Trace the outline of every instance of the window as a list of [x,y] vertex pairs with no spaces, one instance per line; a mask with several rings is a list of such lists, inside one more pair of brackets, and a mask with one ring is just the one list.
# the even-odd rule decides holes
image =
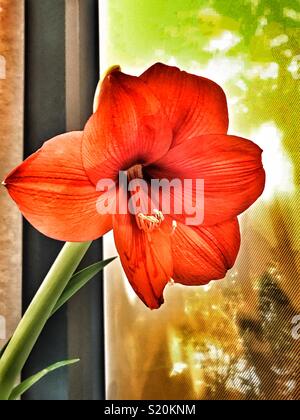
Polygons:
[[[63,132],[81,129],[92,111],[92,100],[99,76],[98,29],[98,6],[97,1],[30,0],[25,2],[26,9],[25,22],[26,31],[25,90],[25,130],[24,147],[26,156],[37,150],[45,140]],[[71,369],[69,375],[67,370],[58,372],[28,392],[25,399],[45,400],[86,399],[90,400],[104,398],[103,369],[102,286],[101,278],[98,278],[49,322],[24,371],[24,378],[29,376],[53,362],[71,357],[80,357],[83,369]],[[23,240],[23,304],[25,309],[60,250],[61,244],[42,236],[25,222]],[[102,248],[101,241],[96,241],[84,264],[95,262],[102,259]]]
[[[125,72],[139,74],[152,64],[159,61],[208,77],[221,84],[227,93],[231,120],[230,132],[253,140],[264,149],[264,163],[267,173],[266,191],[259,203],[241,217],[243,240],[239,260],[225,281],[216,282],[201,288],[183,288],[177,285],[166,287],[166,302],[160,310],[151,312],[136,298],[117,263],[108,269],[105,281],[106,323],[106,353],[107,397],[113,399],[196,399],[299,398],[300,387],[298,347],[299,342],[292,337],[292,319],[299,311],[299,218],[297,208],[299,193],[299,157],[295,139],[299,136],[298,111],[300,102],[298,57],[299,51],[298,33],[300,10],[294,2],[269,0],[233,2],[226,0],[167,1],[151,0],[137,1],[99,0],[102,7],[100,26],[103,43],[100,51],[103,68],[119,63]],[[108,238],[104,242],[106,255],[115,255],[113,240]]]

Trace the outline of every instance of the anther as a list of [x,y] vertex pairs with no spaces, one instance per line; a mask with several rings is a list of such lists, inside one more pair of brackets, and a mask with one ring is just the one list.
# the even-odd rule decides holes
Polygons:
[[155,209],[156,210],[153,210],[154,215],[144,215],[143,213],[139,213],[136,218],[138,227],[142,230],[149,233],[160,227],[164,219],[162,212]]
[[177,222],[178,221],[174,220],[172,222],[172,233],[170,234],[174,234],[176,230],[177,226]]

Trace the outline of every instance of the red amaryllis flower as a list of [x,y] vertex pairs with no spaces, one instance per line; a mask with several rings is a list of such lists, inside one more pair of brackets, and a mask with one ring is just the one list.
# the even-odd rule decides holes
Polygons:
[[[261,160],[261,149],[250,141],[234,136],[227,135],[228,125],[228,114],[225,94],[219,86],[211,81],[162,64],[155,64],[139,77],[125,75],[116,67],[106,75],[96,99],[97,110],[87,123],[83,132],[75,132],[61,135],[45,143],[43,147],[12,172],[5,180],[6,187],[25,217],[33,226],[46,235],[59,240],[75,242],[93,240],[113,229],[116,243],[123,267],[132,286],[144,303],[151,308],[158,308],[163,301],[163,289],[170,280],[187,285],[204,285],[210,281],[223,278],[235,262],[240,244],[240,234],[237,216],[248,208],[261,194],[264,188],[265,176]],[[98,214],[95,203],[101,194],[95,188],[100,179],[106,178],[117,182],[119,170],[127,170],[129,179],[142,178],[149,183],[151,179],[204,179],[204,222],[198,226],[185,225],[186,214],[173,214],[172,207],[168,215],[152,208],[150,214]],[[193,185],[185,192],[195,200],[197,187]],[[127,198],[127,193],[119,187],[118,194]],[[158,206],[164,201],[163,195]]]

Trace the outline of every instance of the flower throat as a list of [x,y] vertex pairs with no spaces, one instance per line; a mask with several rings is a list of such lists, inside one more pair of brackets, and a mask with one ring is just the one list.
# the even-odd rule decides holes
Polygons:
[[[164,220],[164,217],[162,212],[156,209],[153,209],[152,214],[145,214],[141,212],[135,215],[138,228],[143,231],[147,233],[153,232],[155,230],[159,228]],[[142,165],[138,164],[131,167],[127,172],[127,176],[129,182],[135,179],[143,179],[143,174]]]

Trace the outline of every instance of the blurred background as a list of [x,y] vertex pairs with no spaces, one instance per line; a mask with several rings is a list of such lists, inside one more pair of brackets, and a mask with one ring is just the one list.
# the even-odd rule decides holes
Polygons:
[[[242,229],[242,248],[236,265],[225,280],[212,283],[205,287],[168,286],[165,293],[165,304],[157,311],[151,312],[135,297],[117,262],[108,269],[105,280],[106,350],[107,397],[113,399],[300,399],[300,338],[292,334],[293,323],[300,312],[300,131],[299,117],[300,97],[300,2],[287,0],[163,0],[110,0],[100,2],[100,60],[103,70],[111,64],[120,64],[125,72],[139,74],[156,61],[160,61],[212,79],[224,87],[229,103],[230,133],[250,138],[264,149],[264,163],[267,174],[267,186],[263,197],[240,218]],[[108,237],[104,241],[107,255],[115,255],[112,238]]]
[[[114,64],[120,64],[125,72],[138,75],[155,62],[160,61],[212,79],[220,84],[227,94],[230,116],[230,133],[250,138],[264,149],[264,164],[267,174],[267,183],[264,195],[240,220],[242,228],[242,247],[237,263],[226,279],[203,287],[167,286],[165,293],[165,303],[161,309],[151,312],[137,299],[117,261],[106,270],[103,290],[101,277],[97,278],[49,323],[24,371],[25,378],[52,363],[65,358],[81,357],[81,365],[71,370],[57,372],[29,392],[24,399],[102,399],[106,395],[106,399],[266,399],[295,400],[300,398],[300,294],[300,130],[299,117],[300,95],[300,0],[0,0],[0,178],[24,158],[40,147],[45,140],[59,133],[82,128],[92,109],[93,94],[101,71]],[[0,193],[0,347],[6,342],[61,247],[60,243],[45,238],[21,220],[18,211],[6,194]],[[102,242],[96,241],[87,260],[92,263],[102,258]],[[104,238],[104,256],[116,255],[112,235]]]
[[[8,0],[0,0],[0,183],[11,169],[22,161],[23,153],[24,70],[24,7],[23,2],[16,2]],[[5,344],[8,335],[15,329],[21,313],[22,246],[22,225],[21,216],[12,201],[8,199],[1,187],[0,196],[0,348]]]

